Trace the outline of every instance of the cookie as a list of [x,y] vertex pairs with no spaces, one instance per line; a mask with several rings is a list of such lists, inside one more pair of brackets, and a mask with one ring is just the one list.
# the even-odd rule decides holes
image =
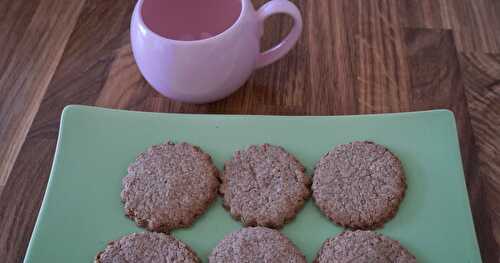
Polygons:
[[138,156],[128,169],[128,175],[123,178],[122,184],[123,188],[121,195],[126,215],[135,221],[140,226],[152,231],[167,232],[176,228],[188,227],[205,211],[216,197],[219,184],[217,177],[217,169],[213,164],[209,155],[203,152],[199,148],[186,143],[175,144],[171,142],[153,146]]
[[266,144],[258,146],[254,145],[244,150],[235,152],[231,160],[227,161],[221,179],[220,193],[224,196],[224,206],[236,220],[240,220],[246,226],[262,226],[276,228],[280,228],[287,222],[294,218],[310,194],[310,178],[304,174],[305,169],[299,161],[281,147]]
[[130,263],[134,262],[155,263],[199,263],[200,261],[194,252],[185,244],[171,236],[161,233],[144,232],[146,233],[135,233],[125,236],[118,240],[110,242],[106,248],[96,256],[94,263]]
[[314,263],[364,263],[368,262],[373,263],[389,263],[393,262],[404,263],[417,263],[416,258],[398,242],[387,237],[372,231],[366,231],[358,230],[356,231],[347,231],[340,234],[335,237],[326,240],[315,258]]
[[279,231],[263,227],[247,227],[234,232],[224,237],[213,250],[209,258],[209,263],[244,262],[261,262],[286,263],[290,262],[299,263],[306,263],[305,257],[286,236],[282,235]]
[[339,225],[353,229],[373,229],[381,226],[390,219],[394,217],[404,196],[406,188],[405,178],[402,166],[398,158],[383,146],[370,142],[354,142],[337,146],[323,156],[316,165],[314,173],[312,189],[314,202],[326,216]]

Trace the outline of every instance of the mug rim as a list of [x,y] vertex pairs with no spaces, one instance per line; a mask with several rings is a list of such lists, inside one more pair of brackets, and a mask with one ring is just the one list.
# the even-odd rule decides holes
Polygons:
[[137,13],[136,13],[139,24],[139,26],[144,28],[154,36],[162,41],[178,43],[179,44],[200,44],[214,41],[220,38],[230,32],[234,30],[237,25],[242,20],[243,16],[246,11],[248,7],[248,0],[238,0],[241,4],[240,12],[238,18],[232,23],[230,27],[221,32],[216,35],[206,38],[198,40],[181,40],[173,39],[162,36],[155,32],[149,27],[145,23],[143,19],[142,11],[143,5],[145,0],[140,0],[138,3]]

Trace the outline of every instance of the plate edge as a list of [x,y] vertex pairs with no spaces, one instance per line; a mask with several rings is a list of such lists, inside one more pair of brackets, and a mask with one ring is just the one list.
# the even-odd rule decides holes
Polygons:
[[65,121],[71,113],[78,109],[82,109],[82,106],[76,105],[69,105],[64,108],[62,112],[57,141],[55,150],[48,181],[45,191],[41,206],[38,212],[35,224],[24,256],[23,262],[27,263],[31,262],[31,252],[34,239],[37,235],[40,222],[42,220],[48,196],[52,187],[53,181],[53,175],[56,169],[56,164],[59,157],[60,147],[61,141],[63,134],[63,126],[65,125]]

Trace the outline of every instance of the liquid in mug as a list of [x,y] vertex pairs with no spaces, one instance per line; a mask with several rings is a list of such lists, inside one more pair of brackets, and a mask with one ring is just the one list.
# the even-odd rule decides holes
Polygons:
[[150,30],[163,37],[174,40],[191,41],[205,39],[218,35],[231,27],[237,20],[241,12],[241,0],[144,0],[142,11],[142,17],[145,24]]

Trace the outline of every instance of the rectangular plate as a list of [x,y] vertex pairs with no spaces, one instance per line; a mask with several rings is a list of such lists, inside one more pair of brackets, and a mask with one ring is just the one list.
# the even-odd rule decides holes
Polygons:
[[[335,145],[357,140],[371,140],[386,146],[401,159],[407,176],[408,189],[397,216],[378,231],[398,240],[414,254],[420,262],[481,262],[467,195],[453,114],[446,110],[378,115],[309,117],[196,115],[186,115],[121,111],[81,106],[68,106],[63,113],[57,149],[45,197],[24,262],[91,262],[98,251],[103,250],[108,242],[130,233],[143,231],[124,215],[120,198],[121,180],[136,155],[154,144],[164,142],[167,138],[177,142],[185,141],[199,146],[211,156],[220,170],[224,160],[229,159],[234,151],[252,144],[270,143],[283,146],[300,160],[307,168],[310,175],[316,160]],[[223,236],[241,227],[222,207],[220,198],[191,228],[173,231],[174,235],[189,244],[206,263],[211,250]],[[327,221],[310,199],[297,217],[282,230],[311,261],[325,239],[339,233],[343,229]]]

